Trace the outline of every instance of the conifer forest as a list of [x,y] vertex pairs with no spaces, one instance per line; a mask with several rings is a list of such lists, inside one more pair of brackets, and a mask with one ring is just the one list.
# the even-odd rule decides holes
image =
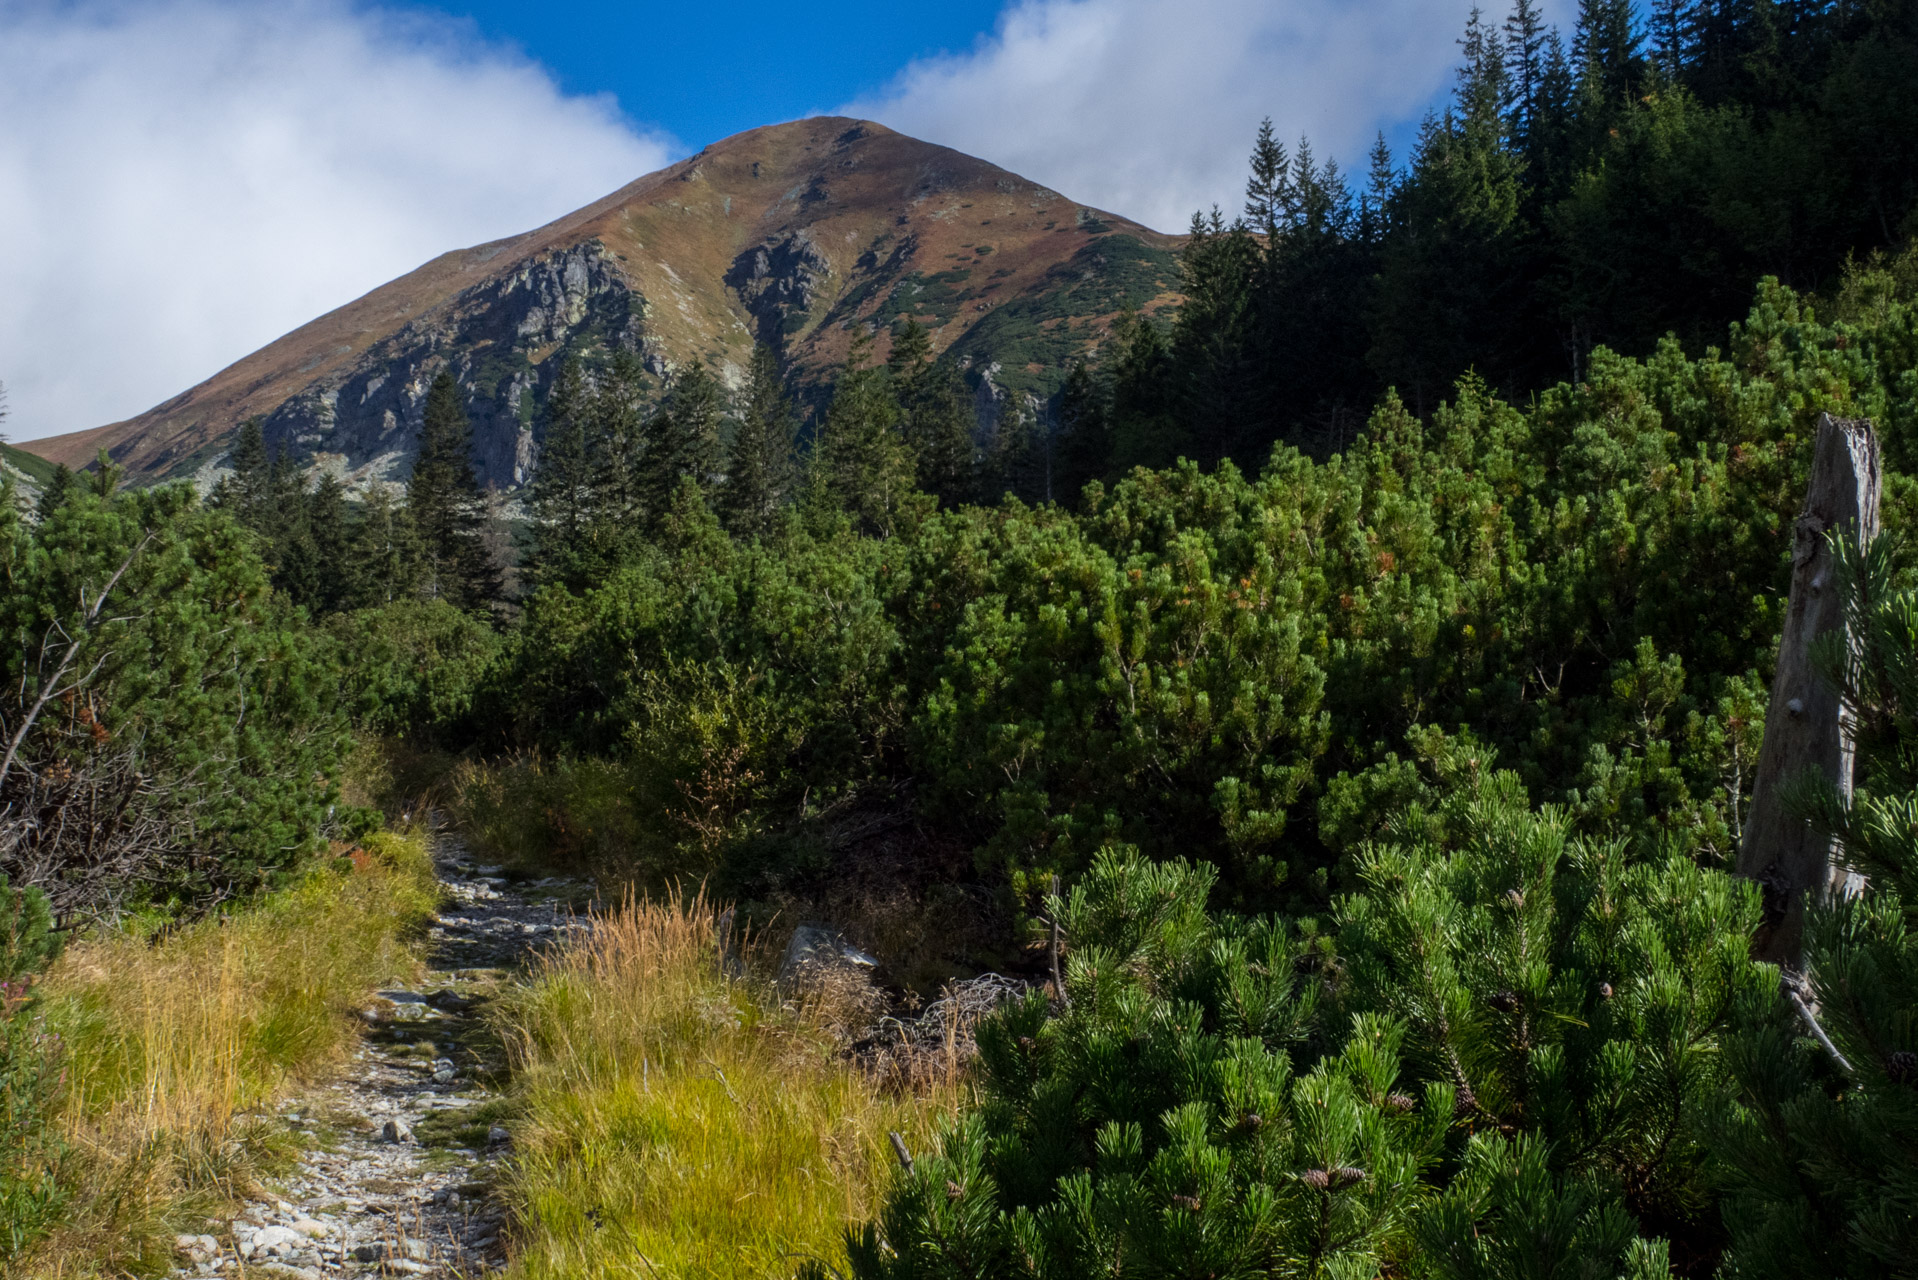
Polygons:
[[[216,487],[127,485],[111,458],[0,499],[0,1264],[24,1275],[167,1274],[175,1245],[295,1158],[235,1121],[202,1147],[114,1126],[162,1050],[109,1032],[118,1003],[83,976],[129,934],[153,958],[352,904],[323,1000],[290,1013],[267,974],[233,1114],[271,1114],[275,1091],[352,1061],[352,1008],[432,925],[429,817],[517,882],[590,878],[607,925],[491,1001],[500,1161],[497,1263],[522,1276],[1033,1277],[1918,1278],[1918,3],[1885,0],[1581,0],[1566,32],[1520,0],[1464,29],[1454,92],[1401,156],[1380,141],[1360,174],[1265,126],[1249,144],[1244,206],[1193,216],[1175,310],[1124,314],[1053,395],[1010,393],[991,406],[913,318],[859,332],[829,388],[794,387],[775,342],[731,382],[700,361],[658,372],[615,341],[567,357],[537,409],[538,468],[512,493],[480,486],[453,372],[430,386],[408,483],[353,492],[243,427]],[[1811,718],[1773,698],[1799,563],[1816,554],[1838,624],[1802,656],[1844,739],[1842,773],[1762,771],[1767,742]],[[774,1176],[788,1147],[672,1144],[709,1104],[769,1125],[809,1091],[827,1141],[817,1205]],[[1824,419],[1869,426],[1875,519],[1806,533],[1801,517]],[[817,922],[850,940],[858,990],[801,999],[771,977],[794,926]],[[671,1186],[700,1160],[770,1169],[749,1216],[676,1209]],[[1806,890],[1753,862],[1770,829],[1798,831],[1836,871]],[[948,1020],[920,1061],[902,1050],[925,1008]]]

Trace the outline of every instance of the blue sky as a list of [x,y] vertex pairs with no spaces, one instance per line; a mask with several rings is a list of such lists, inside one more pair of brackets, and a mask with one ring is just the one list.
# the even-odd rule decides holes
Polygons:
[[[0,0],[0,377],[11,396],[7,434],[22,441],[122,420],[188,388],[277,337],[448,250],[530,230],[733,131],[816,112],[854,113],[994,162],[1081,201],[1175,232],[1212,202],[1237,211],[1252,136],[1268,114],[1287,141],[1309,134],[1320,156],[1359,166],[1377,131],[1402,144],[1449,88],[1470,0],[817,0],[807,5],[628,0]],[[1575,0],[1545,0],[1547,16],[1567,20]]]
[[486,3],[440,5],[449,14],[472,21],[485,38],[511,42],[552,70],[562,89],[574,93],[612,92],[635,123],[660,128],[693,148],[757,125],[832,109],[883,87],[902,68],[914,60],[968,49],[992,27],[1003,5],[997,0],[939,0],[917,3],[835,0],[831,3],[659,3],[654,0],[490,0]]

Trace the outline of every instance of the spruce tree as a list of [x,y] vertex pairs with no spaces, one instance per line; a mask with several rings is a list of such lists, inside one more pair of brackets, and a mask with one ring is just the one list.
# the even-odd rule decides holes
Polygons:
[[901,435],[914,453],[918,486],[950,507],[971,499],[974,491],[975,417],[970,396],[957,367],[951,361],[934,361],[930,334],[910,316],[895,334],[887,365],[891,387],[901,415]]
[[263,436],[262,419],[253,416],[242,423],[228,459],[233,475],[236,516],[250,527],[255,527],[261,510],[271,498],[272,464]]
[[1112,454],[1111,423],[1106,388],[1082,358],[1070,369],[1057,399],[1056,494],[1062,501],[1075,502],[1087,484],[1107,476]]
[[1590,82],[1607,111],[1616,110],[1623,97],[1633,89],[1639,70],[1639,52],[1642,39],[1631,0],[1580,0],[1572,47],[1572,58],[1582,78]]
[[397,502],[387,485],[376,482],[365,493],[362,513],[353,526],[349,543],[349,573],[345,586],[349,608],[378,607],[417,595],[425,566],[410,507]]
[[36,517],[43,521],[50,517],[77,489],[75,475],[65,463],[58,463],[48,480],[41,489],[36,502]]
[[1042,423],[1019,393],[1009,393],[1001,409],[990,451],[982,500],[989,504],[1008,496],[1030,503],[1048,500],[1050,474],[1049,442]]
[[645,477],[642,486],[650,527],[656,527],[665,515],[682,483],[688,479],[703,487],[712,483],[722,464],[721,428],[726,414],[725,390],[703,360],[693,362],[680,371],[669,389],[663,409],[648,423],[647,445],[641,461]]
[[324,471],[305,503],[306,544],[312,557],[312,598],[305,602],[317,614],[331,614],[350,607],[353,571],[351,564],[353,530],[344,486],[331,471]]
[[1504,26],[1508,111],[1513,135],[1522,140],[1529,138],[1536,124],[1545,83],[1548,28],[1535,0],[1516,0]]
[[588,556],[588,537],[598,501],[597,472],[591,450],[595,403],[583,367],[576,356],[568,356],[558,372],[544,408],[544,425],[537,465],[529,487],[531,552],[529,569],[534,580],[577,583]]
[[443,599],[466,611],[481,612],[500,596],[499,573],[486,548],[484,534],[485,508],[471,458],[471,426],[452,370],[442,369],[429,388],[415,463],[407,494],[410,521],[418,541],[423,571],[421,589],[430,598]]
[[725,527],[735,536],[747,540],[768,535],[779,510],[791,495],[795,470],[794,446],[797,424],[775,352],[763,342],[755,347],[745,394],[735,425],[724,488],[717,494],[717,506]]
[[598,373],[588,412],[588,448],[593,468],[591,513],[586,536],[586,563],[596,566],[591,572],[625,561],[663,517],[663,503],[671,497],[664,476],[671,466],[654,455],[670,433],[663,409],[655,408],[648,399],[649,377],[636,354],[620,350]]
[[1290,177],[1290,161],[1283,144],[1277,141],[1270,116],[1261,123],[1250,160],[1251,173],[1246,190],[1246,219],[1270,240],[1276,239],[1282,224],[1286,222],[1291,204]]
[[1255,338],[1261,250],[1242,221],[1227,224],[1216,207],[1208,218],[1195,213],[1189,237],[1181,255],[1181,287],[1185,297],[1171,336],[1171,362],[1180,373],[1176,386],[1178,435],[1173,454],[1152,460],[1162,466],[1183,455],[1209,467],[1243,449],[1248,441],[1271,438],[1268,380],[1262,376],[1260,352]]
[[887,383],[884,366],[868,366],[872,335],[861,328],[855,335],[847,365],[836,386],[812,461],[812,500],[848,514],[863,530],[882,537],[890,535],[905,512],[914,489],[916,460],[901,431],[901,413]]

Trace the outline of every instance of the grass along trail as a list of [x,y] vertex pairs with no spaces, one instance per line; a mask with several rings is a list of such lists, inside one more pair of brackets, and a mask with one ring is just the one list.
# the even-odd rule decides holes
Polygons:
[[480,1275],[503,1266],[502,1216],[492,1192],[511,1143],[499,1124],[506,1063],[478,1014],[503,986],[517,981],[528,960],[583,924],[594,887],[583,881],[554,879],[516,885],[471,860],[455,837],[439,834],[433,856],[444,899],[432,928],[427,980],[416,990],[383,990],[363,1010],[369,1028],[347,1078],[283,1105],[277,1117],[304,1147],[297,1166],[267,1193],[246,1203],[222,1233],[180,1237],[176,1276],[323,1276],[390,1273],[442,1277]]

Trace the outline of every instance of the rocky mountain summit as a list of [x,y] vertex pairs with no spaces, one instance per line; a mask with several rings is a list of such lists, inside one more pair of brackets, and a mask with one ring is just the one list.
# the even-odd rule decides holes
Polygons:
[[738,134],[533,232],[446,255],[293,332],[133,420],[32,443],[35,454],[79,467],[102,447],[144,482],[211,473],[243,420],[262,417],[269,446],[360,485],[407,476],[428,385],[450,365],[467,399],[481,480],[508,490],[526,482],[537,463],[541,403],[564,359],[634,351],[660,379],[688,361],[706,359],[729,382],[740,378],[756,341],[773,344],[802,397],[844,363],[856,327],[876,332],[879,358],[899,317],[910,314],[933,331],[935,349],[964,363],[987,419],[1005,394],[1050,391],[1077,357],[1095,347],[1123,308],[1149,311],[1175,301],[1177,239],[1090,208],[978,159],[854,119],[819,117]]

